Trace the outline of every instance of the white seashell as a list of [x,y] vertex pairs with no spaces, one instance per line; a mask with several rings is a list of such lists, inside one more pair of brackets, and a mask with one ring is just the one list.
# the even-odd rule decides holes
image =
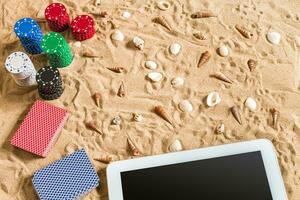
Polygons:
[[151,72],[147,75],[148,77],[148,78],[154,82],[158,82],[162,79],[163,75],[161,73],[157,72]]
[[169,49],[171,54],[176,55],[178,55],[181,50],[181,45],[178,43],[173,43],[170,47]]
[[175,77],[177,78],[174,78],[171,80],[171,84],[176,87],[182,86],[184,83],[184,79],[180,77]]
[[296,36],[295,39],[298,46],[300,46],[300,36]]
[[157,6],[159,9],[164,11],[169,9],[170,7],[170,3],[166,1],[159,1],[157,4]]
[[127,11],[125,11],[122,13],[122,17],[127,18],[127,19],[131,17],[131,13]]
[[218,52],[220,55],[221,56],[223,57],[227,57],[229,54],[229,48],[228,50],[227,46],[223,45],[219,47]]
[[119,30],[116,30],[112,33],[111,38],[112,40],[119,41],[123,41],[125,37],[123,33]]
[[133,41],[133,43],[139,50],[143,50],[145,41],[141,38],[136,36],[137,37],[134,37],[132,41]]
[[209,93],[206,100],[207,106],[211,107],[215,106],[221,102],[221,98],[218,92],[212,92],[210,93]]
[[73,46],[74,44],[74,47],[79,48],[81,47],[81,42],[79,41],[75,41],[77,42],[74,42]]
[[193,111],[193,107],[191,103],[187,100],[184,100],[180,102],[179,105],[179,109],[183,111],[184,112],[188,112],[189,113]]
[[181,151],[183,148],[181,142],[177,139],[173,141],[173,142],[169,147],[169,151],[174,152]]
[[101,4],[101,0],[95,0],[94,3],[95,6],[100,6]]
[[120,116],[117,116],[113,118],[112,123],[112,124],[117,125],[121,125],[121,120]]
[[267,34],[267,38],[270,43],[277,45],[280,43],[281,37],[280,33],[276,32],[270,32],[268,33]]
[[157,68],[157,63],[156,62],[151,60],[147,60],[145,63],[145,67],[149,69],[154,70]]
[[143,119],[142,115],[135,113],[134,112],[133,117],[134,121],[139,122],[141,122]]
[[253,111],[255,111],[257,107],[257,103],[256,102],[252,97],[248,97],[245,102],[246,107],[250,110]]

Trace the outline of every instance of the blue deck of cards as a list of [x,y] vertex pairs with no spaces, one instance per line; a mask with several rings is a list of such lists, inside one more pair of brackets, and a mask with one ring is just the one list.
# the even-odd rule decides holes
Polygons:
[[85,150],[81,149],[60,160],[57,161],[38,171],[34,173],[32,180],[34,187],[38,195],[41,200],[70,200],[77,199],[83,196],[99,185],[99,178]]

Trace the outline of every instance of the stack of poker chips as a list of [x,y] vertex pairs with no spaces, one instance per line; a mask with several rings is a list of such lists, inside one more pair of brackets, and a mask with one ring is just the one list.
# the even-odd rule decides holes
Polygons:
[[31,54],[38,54],[42,53],[41,43],[43,36],[43,34],[39,25],[36,21],[30,18],[22,18],[16,22],[15,27],[14,25],[14,30],[16,34],[20,40],[22,44],[22,45],[27,52]]
[[81,149],[69,155],[62,159],[57,161],[34,173],[32,180],[33,185],[40,199],[49,200],[68,200],[79,199],[98,186],[100,180],[85,150]]
[[62,83],[62,79],[58,70],[58,69],[50,67],[42,67],[36,74],[36,81],[38,85],[38,91],[41,98],[45,100],[53,100],[58,98],[62,95],[63,91]]
[[49,28],[53,31],[57,32],[61,32],[65,30],[69,27],[70,21],[69,15],[64,5],[60,3],[53,3],[49,5],[48,5],[45,11],[44,16],[45,14],[45,19],[47,20]]
[[55,32],[51,32],[43,36],[42,42],[42,46],[41,44],[43,50],[47,55],[51,66],[55,68],[58,68],[65,67],[71,64],[73,57],[69,44],[67,42],[61,34]]
[[5,66],[7,70],[12,76],[16,83],[21,86],[31,86],[36,84],[35,78],[36,74],[36,70],[28,55],[22,52],[14,52],[8,56],[5,62]]
[[95,33],[94,22],[93,18],[87,15],[79,15],[81,16],[77,16],[71,23],[71,32],[75,39],[81,41],[86,40],[92,37]]

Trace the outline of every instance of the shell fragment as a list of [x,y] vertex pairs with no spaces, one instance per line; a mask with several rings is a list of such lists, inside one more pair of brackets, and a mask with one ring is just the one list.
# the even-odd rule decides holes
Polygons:
[[215,106],[221,102],[221,98],[218,92],[213,92],[209,93],[206,99],[206,102],[207,106],[211,107]]
[[184,100],[179,103],[179,108],[181,111],[189,113],[193,111],[193,107],[191,103],[187,100]]
[[169,9],[170,7],[170,3],[166,1],[159,1],[158,3],[157,1],[157,6],[159,9],[164,11]]
[[183,85],[184,83],[184,79],[181,77],[175,77],[177,78],[173,78],[171,81],[171,83],[174,87],[178,87]]
[[136,36],[137,37],[134,37],[132,41],[136,48],[140,49],[138,50],[143,50],[144,48],[145,41],[141,38]]
[[116,30],[112,33],[111,38],[112,40],[119,41],[123,41],[125,37],[123,33],[119,30]]
[[131,17],[131,13],[129,11],[125,11],[122,13],[122,17],[127,19]]

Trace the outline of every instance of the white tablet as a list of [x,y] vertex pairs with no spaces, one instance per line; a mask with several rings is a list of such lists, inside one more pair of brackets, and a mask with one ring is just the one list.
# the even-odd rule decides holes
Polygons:
[[288,200],[285,189],[279,166],[273,145],[270,141],[263,139],[251,141],[217,146],[199,149],[166,154],[140,158],[124,161],[115,162],[109,165],[107,169],[107,174],[109,194],[109,200],[216,200]]

